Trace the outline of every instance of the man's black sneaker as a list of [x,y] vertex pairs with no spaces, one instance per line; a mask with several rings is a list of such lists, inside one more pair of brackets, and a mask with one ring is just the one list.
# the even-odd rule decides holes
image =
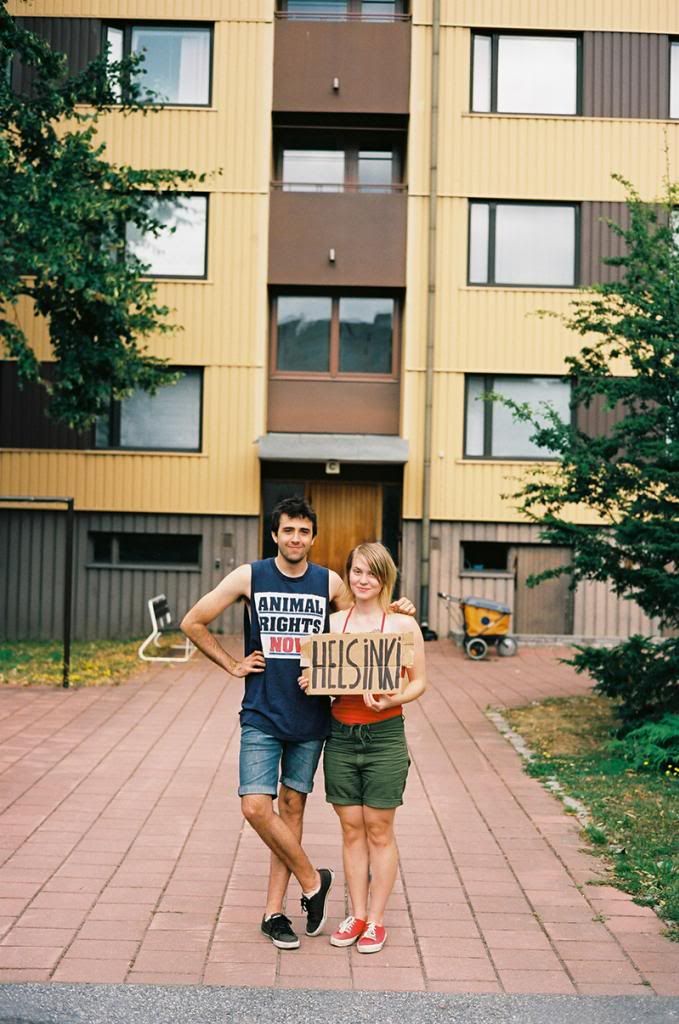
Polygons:
[[313,896],[308,897],[303,895],[301,899],[302,910],[307,913],[306,936],[314,936],[320,934],[325,923],[327,915],[326,911],[328,896],[334,880],[334,873],[331,869],[319,868],[320,888]]
[[283,913],[275,913],[267,920],[263,917],[261,925],[261,931],[270,938],[274,946],[283,949],[295,949],[300,947],[300,940],[291,927],[291,922]]

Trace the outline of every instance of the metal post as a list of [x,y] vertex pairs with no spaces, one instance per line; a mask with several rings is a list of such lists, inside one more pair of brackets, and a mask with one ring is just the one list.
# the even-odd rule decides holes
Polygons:
[[74,498],[67,498],[64,588],[63,655],[63,663],[62,684],[63,688],[69,688],[71,651],[72,586],[73,574],[73,550],[74,528]]
[[437,228],[439,80],[440,31],[440,0],[433,0],[432,9],[430,158],[429,195],[428,262],[427,337],[425,385],[425,403],[423,433],[423,450],[422,525],[420,584],[420,608],[422,633],[425,640],[436,640],[438,635],[428,625],[430,591],[431,471],[431,458],[433,427],[433,387],[436,326],[435,322],[437,269],[436,258]]

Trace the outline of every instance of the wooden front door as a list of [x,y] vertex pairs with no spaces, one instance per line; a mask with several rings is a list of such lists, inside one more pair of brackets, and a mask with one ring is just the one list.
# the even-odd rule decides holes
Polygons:
[[382,528],[382,487],[378,484],[351,484],[320,482],[309,482],[306,487],[306,496],[316,511],[318,518],[318,535],[311,554],[311,558],[315,563],[332,568],[342,577],[347,555],[351,549],[361,542],[381,540]]
[[572,633],[572,594],[568,588],[570,576],[562,576],[540,583],[537,587],[529,588],[525,584],[528,576],[537,574],[545,570],[567,564],[571,561],[570,548],[544,545],[521,545],[516,548],[515,600],[513,632],[534,635],[567,635]]

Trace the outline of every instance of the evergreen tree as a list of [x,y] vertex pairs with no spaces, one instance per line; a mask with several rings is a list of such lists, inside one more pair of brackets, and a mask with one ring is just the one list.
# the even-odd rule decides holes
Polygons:
[[[171,330],[166,320],[169,310],[155,301],[155,283],[142,277],[143,265],[125,250],[125,224],[156,235],[163,225],[152,214],[150,200],[204,179],[188,170],[140,170],[107,162],[104,145],[96,140],[97,123],[105,112],[118,117],[140,109],[152,116],[152,94],[143,88],[143,59],[136,56],[108,64],[105,53],[79,74],[69,73],[65,56],[52,51],[48,44],[16,23],[1,2],[0,11],[0,107],[0,346],[16,361],[20,381],[39,382],[51,392],[50,416],[79,430],[108,410],[111,395],[120,399],[138,388],[151,391],[176,378],[160,359],[148,355],[144,340],[154,333]],[[45,317],[56,367],[52,382],[41,380],[39,360],[18,318],[17,305],[23,296],[29,300],[36,314]],[[11,69],[16,60],[28,70],[32,81],[26,96],[13,92]]]
[[[644,203],[629,182],[617,177],[626,190],[629,226],[609,225],[624,243],[622,256],[606,261],[619,268],[618,280],[590,287],[561,318],[566,327],[586,339],[582,349],[566,360],[574,410],[598,401],[615,413],[616,424],[603,436],[590,436],[572,423],[562,423],[554,413],[540,416],[528,408],[508,401],[516,416],[534,425],[533,440],[556,456],[556,462],[533,467],[516,496],[524,516],[540,525],[542,540],[572,549],[572,564],[534,576],[528,584],[565,573],[570,575],[572,588],[587,580],[605,582],[617,596],[634,601],[659,625],[663,639],[635,635],[608,649],[580,645],[571,663],[595,678],[597,691],[619,700],[623,727],[679,710],[679,637],[670,635],[679,631],[679,293],[679,257],[674,212],[679,206],[679,186],[667,183],[662,202]],[[588,524],[583,524],[582,509],[588,511]]]

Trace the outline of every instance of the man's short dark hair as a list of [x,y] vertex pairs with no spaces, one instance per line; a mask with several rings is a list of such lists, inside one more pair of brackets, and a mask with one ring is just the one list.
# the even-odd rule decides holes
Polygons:
[[279,529],[281,516],[284,514],[291,518],[302,518],[310,520],[312,524],[312,536],[316,537],[317,531],[317,517],[315,512],[311,505],[302,496],[291,496],[280,501],[276,504],[272,512],[271,523],[271,529],[274,534],[277,534]]

